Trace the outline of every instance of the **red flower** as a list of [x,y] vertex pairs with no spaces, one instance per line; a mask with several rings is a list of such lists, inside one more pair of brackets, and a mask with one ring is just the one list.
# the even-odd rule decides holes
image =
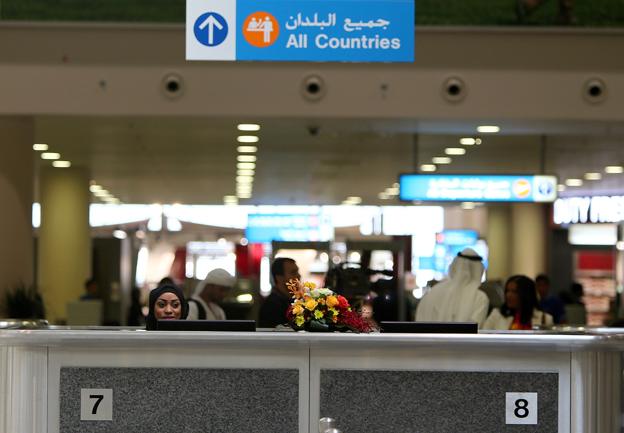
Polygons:
[[338,295],[338,305],[340,309],[345,309],[349,308],[349,303],[347,299],[343,296],[342,295]]

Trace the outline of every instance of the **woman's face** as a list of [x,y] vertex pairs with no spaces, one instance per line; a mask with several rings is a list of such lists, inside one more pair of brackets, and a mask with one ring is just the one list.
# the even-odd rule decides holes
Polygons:
[[505,301],[508,307],[515,310],[520,308],[520,297],[519,297],[517,285],[515,281],[510,281],[507,285],[505,289]]
[[181,315],[182,309],[181,303],[178,297],[173,293],[169,292],[165,292],[157,298],[154,308],[154,315],[157,320],[175,320],[180,319]]

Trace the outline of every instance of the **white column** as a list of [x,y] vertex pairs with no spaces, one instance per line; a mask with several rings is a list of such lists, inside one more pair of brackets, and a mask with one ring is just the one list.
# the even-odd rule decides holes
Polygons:
[[511,254],[511,274],[523,274],[533,278],[546,271],[546,231],[547,227],[546,223],[547,219],[544,205],[540,204],[518,203],[512,205],[511,210],[511,241],[509,247]]
[[500,280],[504,282],[510,275],[511,250],[510,233],[511,210],[509,205],[506,204],[502,205],[487,205],[487,222],[486,239],[489,249],[487,280]]

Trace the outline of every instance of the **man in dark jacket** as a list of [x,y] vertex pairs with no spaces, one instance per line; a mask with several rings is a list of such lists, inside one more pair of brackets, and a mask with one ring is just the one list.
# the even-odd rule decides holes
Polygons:
[[299,269],[296,263],[293,259],[280,257],[275,259],[271,267],[271,274],[274,282],[271,293],[265,300],[260,309],[258,324],[258,328],[272,328],[280,324],[286,323],[286,312],[291,302],[291,296],[288,290],[286,283],[293,279],[300,279]]

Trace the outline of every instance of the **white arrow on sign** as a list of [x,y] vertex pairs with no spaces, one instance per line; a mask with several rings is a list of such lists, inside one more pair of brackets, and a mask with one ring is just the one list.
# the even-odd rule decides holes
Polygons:
[[213,46],[214,34],[214,30],[215,26],[219,31],[224,28],[212,14],[205,19],[199,27],[200,30],[202,30],[208,26],[208,44]]

